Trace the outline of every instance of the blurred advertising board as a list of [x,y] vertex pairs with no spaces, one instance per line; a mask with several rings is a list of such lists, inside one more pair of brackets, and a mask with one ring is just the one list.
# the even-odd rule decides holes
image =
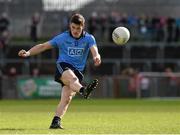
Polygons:
[[53,78],[49,77],[39,77],[37,78],[18,78],[17,83],[18,87],[18,93],[21,99],[22,98],[51,98],[60,97],[62,87],[61,86],[59,83],[55,82]]

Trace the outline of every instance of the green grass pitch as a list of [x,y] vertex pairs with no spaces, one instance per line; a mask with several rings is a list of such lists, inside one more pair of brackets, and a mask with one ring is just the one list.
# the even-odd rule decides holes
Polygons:
[[117,100],[109,99],[92,99],[88,100],[80,99],[73,99],[68,111],[64,117],[62,123],[65,129],[63,130],[53,130],[48,129],[52,118],[54,114],[54,111],[58,102],[58,99],[53,100],[51,99],[46,99],[42,100],[0,100],[0,134],[180,134],[180,100],[176,99],[150,100],[121,99]]

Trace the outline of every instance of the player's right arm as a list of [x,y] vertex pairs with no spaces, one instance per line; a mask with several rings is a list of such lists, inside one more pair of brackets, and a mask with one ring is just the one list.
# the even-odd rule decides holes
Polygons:
[[26,57],[36,55],[40,53],[50,49],[54,47],[48,42],[46,42],[42,44],[39,44],[33,47],[29,50],[28,51],[24,50],[20,50],[18,53],[19,56],[22,57]]

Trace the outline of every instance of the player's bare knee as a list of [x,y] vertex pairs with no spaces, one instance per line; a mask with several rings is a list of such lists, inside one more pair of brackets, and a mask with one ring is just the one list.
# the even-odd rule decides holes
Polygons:
[[80,80],[76,77],[72,77],[74,78],[71,78],[69,86],[70,86],[71,89],[74,85],[75,83],[76,85],[79,81]]
[[63,80],[69,80],[70,82],[71,79],[76,77],[76,76],[72,70],[68,69],[69,70],[64,71],[61,78]]

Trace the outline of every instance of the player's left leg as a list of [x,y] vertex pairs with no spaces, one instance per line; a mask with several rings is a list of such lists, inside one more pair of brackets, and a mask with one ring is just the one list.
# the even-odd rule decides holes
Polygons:
[[62,88],[61,99],[57,107],[56,111],[55,116],[52,121],[50,128],[53,129],[63,129],[62,125],[61,124],[61,120],[64,115],[66,112],[71,101],[73,97],[73,96],[77,93],[72,90],[72,88],[71,90],[69,86],[65,86]]
[[61,95],[61,99],[58,105],[56,110],[56,114],[55,115],[60,117],[61,119],[63,117],[66,112],[71,101],[74,96],[75,96],[76,92],[75,92],[71,89],[69,89],[71,88],[67,86],[63,86],[65,87],[62,91]]

